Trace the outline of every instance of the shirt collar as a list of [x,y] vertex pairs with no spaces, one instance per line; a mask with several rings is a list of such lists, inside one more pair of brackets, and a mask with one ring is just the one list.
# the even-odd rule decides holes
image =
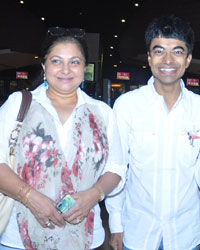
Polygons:
[[[40,103],[44,106],[45,106],[45,102],[47,105],[50,104],[50,101],[46,94],[46,92],[48,88],[48,86],[44,86],[42,83],[41,85],[36,88],[36,89],[32,91],[33,95],[33,97],[36,101]],[[77,101],[76,109],[79,106],[87,103],[91,104],[93,103],[91,97],[90,97],[83,92],[79,87],[77,90],[78,103]]]
[[77,89],[77,93],[78,101],[76,107],[80,107],[78,106],[85,104],[86,102],[85,98],[84,93],[80,88]]
[[[148,88],[147,97],[148,99],[150,104],[153,104],[157,100],[163,97],[157,93],[155,89],[154,82],[154,76],[152,76],[148,81]],[[181,78],[180,84],[181,88],[181,93],[178,99],[180,100],[178,101],[183,100],[183,103],[185,103],[187,99],[186,100],[187,94],[187,88],[186,90],[184,82]],[[184,105],[185,107],[185,104]]]

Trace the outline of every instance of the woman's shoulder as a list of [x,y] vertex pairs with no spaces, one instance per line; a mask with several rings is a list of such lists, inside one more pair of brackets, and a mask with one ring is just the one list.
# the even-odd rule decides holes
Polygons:
[[[1,107],[0,110],[0,123],[6,124],[6,129],[5,131],[9,134],[12,130],[15,124],[20,107],[22,98],[22,95],[19,90],[19,92],[15,92],[11,94]],[[3,126],[2,124],[1,126]]]
[[107,126],[108,126],[113,119],[114,115],[113,111],[110,106],[106,103],[100,100],[98,100],[88,95],[83,91],[81,93],[82,95],[81,99],[82,98],[84,99],[84,103],[88,105],[91,111],[95,113],[95,114],[99,114],[99,115],[104,121]]
[[90,96],[83,91],[81,89],[82,98],[83,96],[84,100],[87,104],[96,106],[98,109],[98,106],[101,110],[101,108],[105,110],[111,111],[112,110],[110,106],[108,104],[101,100],[99,100],[95,98]]
[[14,92],[11,94],[9,96],[2,106],[1,105],[1,109],[10,109],[10,108],[14,109],[18,109],[21,103],[22,97],[22,95],[20,91],[16,91],[18,92]]

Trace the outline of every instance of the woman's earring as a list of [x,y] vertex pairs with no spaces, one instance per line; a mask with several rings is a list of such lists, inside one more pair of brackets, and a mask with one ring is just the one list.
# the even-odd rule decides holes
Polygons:
[[80,87],[82,88],[80,89],[84,89],[84,85],[85,81],[83,80],[81,83]]
[[43,81],[43,85],[46,86],[48,85],[48,83],[46,79],[45,72],[44,74]]

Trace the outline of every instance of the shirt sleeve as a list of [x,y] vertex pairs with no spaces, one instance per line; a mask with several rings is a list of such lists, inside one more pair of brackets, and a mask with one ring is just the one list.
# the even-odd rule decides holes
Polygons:
[[[125,193],[126,187],[124,186],[120,193],[117,194],[106,198],[105,202],[106,208],[109,214],[109,224],[110,232],[112,233],[116,233],[123,232],[122,216],[122,212],[125,199]],[[114,114],[115,116],[120,138],[120,143],[121,145],[123,166],[128,166],[129,160],[129,140],[128,136],[129,132],[129,126],[127,122],[126,121],[126,111],[127,107],[124,104],[117,100],[114,105]],[[127,167],[125,167],[127,173]],[[126,174],[125,176],[125,182],[126,180]]]
[[123,232],[122,217],[122,211],[125,198],[125,186],[121,191],[121,192],[113,196],[107,197],[105,200],[105,205],[109,215],[109,221],[108,219],[110,231],[112,233],[118,233]]
[[106,172],[111,172],[116,174],[120,176],[121,178],[120,182],[119,183],[108,196],[113,195],[120,192],[122,189],[125,183],[126,167],[123,163],[122,153],[121,144],[120,140],[119,133],[114,115],[112,109],[109,109],[109,121],[107,125],[107,133],[109,145],[109,153],[107,162],[102,174]]
[[[127,111],[128,105],[125,104],[127,103],[123,101],[125,100],[120,98],[116,100],[116,101],[113,108],[118,128],[120,138],[121,146],[122,150],[123,164],[127,166],[129,163],[129,140],[130,122],[127,121],[131,119],[131,118],[129,113]],[[127,117],[128,115],[128,119]]]
[[197,160],[195,164],[195,170],[194,174],[196,182],[199,188],[200,188],[200,155],[199,155]]
[[15,92],[14,94],[10,95],[6,102],[0,107],[0,163],[7,163],[8,147],[8,146],[10,135],[13,129],[15,128],[17,115],[18,114],[22,98],[22,96],[20,92]]

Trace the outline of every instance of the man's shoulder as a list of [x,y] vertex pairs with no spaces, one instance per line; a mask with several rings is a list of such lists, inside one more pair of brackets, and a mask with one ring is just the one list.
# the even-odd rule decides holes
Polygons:
[[139,102],[144,101],[142,97],[143,96],[146,94],[147,89],[147,85],[146,85],[144,86],[143,86],[137,89],[129,91],[123,94],[117,98],[116,103],[128,103]]
[[192,91],[185,88],[185,91],[187,95],[187,97],[189,97],[192,102],[199,104],[200,102],[200,95],[195,93]]

